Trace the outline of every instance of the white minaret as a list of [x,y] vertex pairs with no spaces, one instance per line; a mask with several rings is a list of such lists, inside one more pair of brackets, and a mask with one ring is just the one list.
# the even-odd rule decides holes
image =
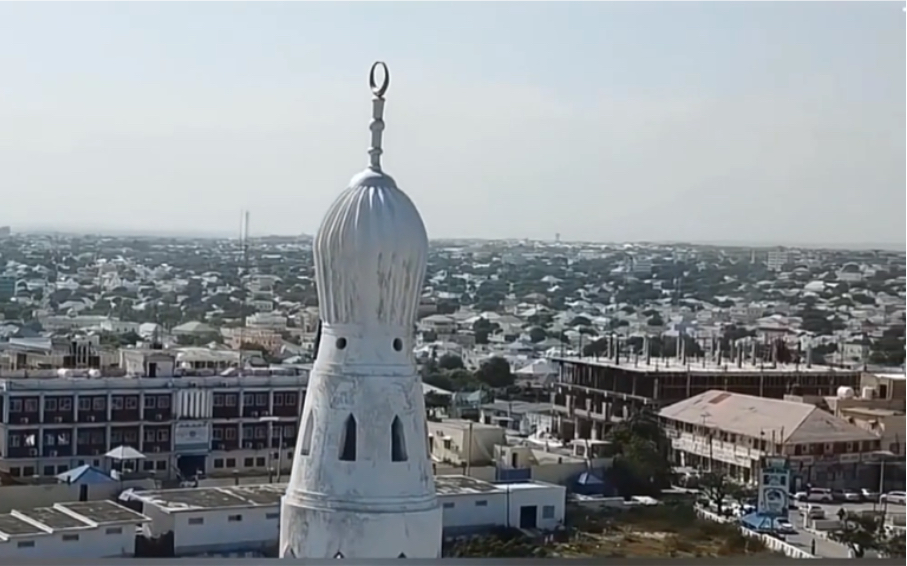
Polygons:
[[[412,353],[415,321],[425,274],[428,245],[424,224],[412,201],[381,168],[384,95],[389,84],[389,73],[384,63],[374,63],[369,77],[374,98],[369,168],[354,177],[327,212],[313,244],[322,333],[303,408],[293,470],[281,507],[280,550],[281,557],[320,558],[436,558],[441,555],[442,521],[429,454],[423,391]],[[377,85],[376,72],[383,73],[382,86]]]

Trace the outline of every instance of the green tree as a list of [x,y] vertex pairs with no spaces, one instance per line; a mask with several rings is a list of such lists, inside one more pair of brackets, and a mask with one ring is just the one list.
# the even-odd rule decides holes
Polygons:
[[845,513],[842,518],[840,527],[829,533],[829,538],[849,548],[855,558],[863,558],[868,551],[884,551],[888,545],[881,518],[875,515],[869,514]]
[[547,338],[547,332],[542,328],[537,326],[530,329],[528,334],[530,339],[533,343],[537,343],[541,342]]
[[612,479],[620,494],[625,496],[634,495],[657,495],[663,489],[669,487],[672,470],[667,455],[669,443],[657,421],[655,414],[647,409],[642,409],[626,420],[615,425],[608,434],[608,439],[613,443],[618,456],[615,458]]
[[508,361],[502,357],[494,356],[483,362],[480,366],[475,375],[478,380],[487,386],[493,388],[503,388],[511,386],[514,382],[514,378]]
[[454,354],[446,353],[437,360],[438,367],[443,370],[451,370],[464,369],[465,366],[461,357]]

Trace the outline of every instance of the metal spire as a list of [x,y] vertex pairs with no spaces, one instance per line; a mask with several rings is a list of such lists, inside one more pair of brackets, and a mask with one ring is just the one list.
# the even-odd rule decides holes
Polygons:
[[[371,137],[371,146],[368,151],[370,158],[369,168],[377,172],[381,172],[382,138],[384,128],[383,113],[385,100],[384,96],[389,86],[390,78],[389,71],[385,63],[380,61],[373,64],[370,71],[369,82],[373,97],[372,101],[373,115],[370,123]],[[380,69],[382,77],[380,86],[378,85],[376,74]]]

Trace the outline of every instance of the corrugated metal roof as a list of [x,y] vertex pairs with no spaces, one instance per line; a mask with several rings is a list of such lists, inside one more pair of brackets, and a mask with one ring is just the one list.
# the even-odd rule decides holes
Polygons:
[[717,390],[711,390],[668,406],[659,412],[660,417],[700,426],[704,426],[732,433],[755,437],[762,436],[779,438],[785,443],[806,443],[847,442],[877,440],[877,436],[812,405],[791,401],[763,398]]

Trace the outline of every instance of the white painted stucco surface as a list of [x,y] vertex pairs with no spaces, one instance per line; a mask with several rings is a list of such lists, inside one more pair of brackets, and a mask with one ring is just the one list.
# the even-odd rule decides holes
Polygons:
[[[372,147],[373,164],[355,178],[328,211],[316,237],[313,250],[323,334],[311,373],[301,420],[293,471],[281,507],[280,554],[302,558],[433,558],[441,556],[442,516],[437,497],[427,444],[427,431],[421,382],[412,354],[414,325],[425,274],[428,243],[424,224],[414,204],[379,167],[380,148]],[[356,461],[343,461],[340,457],[348,418],[356,419]],[[406,461],[392,461],[392,422],[399,419],[405,445]],[[380,134],[383,100],[378,103],[372,129]]]

